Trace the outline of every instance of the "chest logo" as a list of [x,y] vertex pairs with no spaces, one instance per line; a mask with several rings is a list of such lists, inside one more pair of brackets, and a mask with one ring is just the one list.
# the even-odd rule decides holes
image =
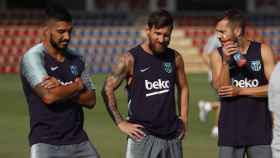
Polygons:
[[75,75],[78,75],[78,67],[75,65],[71,65],[70,68],[71,73]]
[[251,61],[250,66],[253,71],[260,71],[262,67],[260,60],[254,60],[256,61]]
[[165,72],[170,73],[172,72],[172,64],[169,62],[164,62],[163,65]]
[[143,69],[140,69],[140,72],[144,72],[150,69],[150,67],[147,67]]
[[235,87],[246,88],[252,88],[257,87],[261,84],[260,83],[258,79],[250,79],[247,78],[239,80],[235,79],[232,79],[232,85],[237,86]]
[[54,67],[50,67],[51,71],[54,71],[58,69],[58,66],[52,66]]

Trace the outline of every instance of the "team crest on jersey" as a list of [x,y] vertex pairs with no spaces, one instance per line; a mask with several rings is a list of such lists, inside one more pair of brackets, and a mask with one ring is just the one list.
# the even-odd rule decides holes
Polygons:
[[165,62],[163,63],[164,69],[167,73],[171,73],[172,71],[172,64],[169,62]]
[[75,65],[71,65],[70,68],[71,73],[75,75],[78,75],[78,67]]
[[253,71],[260,71],[262,67],[261,64],[260,60],[254,60],[256,61],[251,61],[250,66]]

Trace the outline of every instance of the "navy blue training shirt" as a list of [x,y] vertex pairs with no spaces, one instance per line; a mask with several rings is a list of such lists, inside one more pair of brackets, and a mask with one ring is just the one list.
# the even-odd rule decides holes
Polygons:
[[64,62],[59,62],[48,54],[42,43],[40,43],[28,50],[23,57],[21,61],[21,76],[24,93],[28,104],[30,117],[30,128],[29,139],[30,145],[38,143],[44,143],[58,145],[76,144],[89,139],[83,129],[84,120],[84,116],[82,108],[79,104],[70,100],[59,101],[50,105],[46,105],[33,89],[37,85],[42,82],[43,77],[47,75],[52,76],[59,80],[60,83],[64,85],[70,84],[74,81],[76,77],[81,77],[87,88],[94,90],[94,86],[89,77],[82,57],[69,50],[65,54],[65,58]]
[[[221,108],[219,120],[219,137],[218,144],[221,146],[238,146],[261,145],[270,145],[272,138],[272,121],[271,114],[268,109],[268,102],[267,97],[239,96],[234,97],[226,98],[221,98]],[[237,67],[235,63],[231,62],[230,66],[230,76],[232,85],[243,88],[252,88],[262,86],[268,84],[268,82],[265,76],[264,67],[261,54],[261,44],[256,42],[251,42],[246,54],[244,55],[247,60],[247,65],[241,68]],[[220,55],[222,55],[222,49],[218,48]]]
[[140,45],[128,51],[133,55],[134,61],[134,70],[132,78],[132,82],[127,86],[128,90],[129,121],[131,122],[140,124],[144,126],[146,131],[155,136],[163,138],[173,138],[179,133],[177,132],[180,122],[176,113],[175,93],[176,73],[175,53],[172,49],[168,48],[165,52],[160,55],[152,55],[144,51]]

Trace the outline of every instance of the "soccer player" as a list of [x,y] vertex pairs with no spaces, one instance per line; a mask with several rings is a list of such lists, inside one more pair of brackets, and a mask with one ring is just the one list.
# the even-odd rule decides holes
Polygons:
[[[181,141],[185,135],[188,118],[188,100],[189,92],[182,56],[176,51],[168,47],[173,26],[173,18],[166,10],[158,10],[149,15],[145,31],[147,38],[143,43],[133,48],[122,55],[116,65],[113,66],[113,71],[106,79],[103,90],[103,97],[109,113],[114,121],[121,131],[128,135],[127,149],[126,154],[126,158],[182,158],[182,150]],[[127,81],[128,101],[128,120],[124,119],[117,107],[117,100],[114,91],[119,87],[123,80]],[[178,97],[179,117],[176,113],[175,93],[176,85],[178,90]]]
[[[220,109],[220,102],[218,101],[212,101],[214,102],[204,100],[200,100],[198,103],[199,109],[199,117],[202,122],[206,122],[208,114],[211,110],[215,112],[215,120],[214,125],[211,132],[211,135],[217,137],[218,135],[218,121]],[[209,69],[208,74],[208,80],[212,86],[212,73],[211,71],[209,59],[210,53],[214,52],[214,50],[221,46],[221,44],[217,36],[216,31],[214,34],[209,37],[204,47],[203,52],[201,55],[202,58],[204,63],[206,64]],[[244,30],[245,34],[244,34],[247,39],[251,41],[263,42],[264,41],[263,39],[257,31],[256,26],[247,23]]]
[[99,157],[94,146],[90,142],[87,135],[83,129],[84,120],[83,107],[91,109],[95,106],[96,100],[94,86],[87,72],[85,62],[81,56],[67,48],[71,38],[72,24],[72,17],[66,9],[57,5],[53,5],[45,11],[47,16],[44,29],[44,38],[42,43],[37,44],[25,53],[21,61],[21,76],[22,84],[26,99],[28,104],[30,117],[30,128],[29,141],[31,148],[31,158],[51,158],[55,157],[66,158],[97,158]]
[[267,98],[268,81],[275,64],[273,52],[271,48],[265,44],[247,40],[244,36],[245,19],[241,12],[237,10],[228,10],[219,20],[216,25],[216,30],[218,37],[222,44],[222,47],[220,47],[210,55],[210,60],[213,77],[213,84],[221,98],[221,108],[218,127],[219,129],[218,143],[219,147],[219,158],[242,158],[246,155],[251,158],[271,158],[272,156],[270,144],[271,144],[272,134],[272,121],[271,114],[268,109]]

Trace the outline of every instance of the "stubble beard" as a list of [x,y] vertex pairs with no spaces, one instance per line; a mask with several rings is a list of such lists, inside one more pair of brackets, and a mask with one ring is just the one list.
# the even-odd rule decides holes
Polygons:
[[66,50],[68,45],[67,45],[64,47],[60,47],[58,43],[54,40],[53,39],[52,35],[50,35],[50,40],[49,41],[52,47],[59,51],[65,51]]

